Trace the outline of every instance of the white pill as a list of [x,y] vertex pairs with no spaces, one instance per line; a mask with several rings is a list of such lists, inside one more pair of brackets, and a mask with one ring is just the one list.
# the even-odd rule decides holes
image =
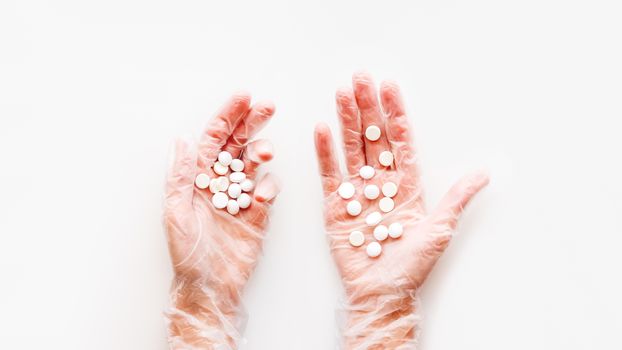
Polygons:
[[381,135],[381,131],[379,127],[374,125],[371,125],[366,129],[365,134],[366,138],[371,141],[375,141],[379,139]]
[[364,179],[370,179],[375,175],[375,171],[373,167],[367,165],[362,167],[361,167],[359,171],[359,175]]
[[364,189],[364,194],[367,199],[373,200],[377,198],[379,198],[378,197],[380,193],[380,189],[375,185],[367,185]]
[[233,159],[231,162],[230,166],[229,164],[230,169],[236,172],[240,172],[244,170],[244,163],[242,160],[238,159]]
[[366,252],[368,256],[373,258],[377,257],[381,254],[382,250],[382,246],[377,242],[372,242],[366,246]]
[[210,192],[215,193],[219,192],[219,180],[216,178],[212,178],[214,179],[211,179],[209,187]]
[[240,208],[245,209],[249,207],[251,203],[251,198],[248,194],[244,193],[242,193],[237,199],[237,201],[239,205]]
[[242,172],[234,172],[229,175],[230,182],[239,183],[245,180],[246,178],[246,174]]
[[240,208],[238,203],[236,200],[232,199],[228,201],[227,206],[227,210],[231,215],[235,215],[239,213]]
[[364,244],[365,240],[364,234],[360,231],[352,231],[349,236],[349,241],[352,246],[357,247],[361,246]]
[[228,189],[229,185],[229,181],[227,177],[223,176],[219,176],[217,180],[218,181],[217,186],[218,191],[223,192],[224,192]]
[[379,161],[383,166],[387,166],[388,167],[392,165],[394,159],[393,154],[389,151],[383,151],[379,156]]
[[388,183],[383,184],[382,189],[382,193],[387,197],[393,197],[396,195],[398,188],[398,187],[395,183],[391,182],[386,182]]
[[249,179],[246,179],[240,183],[241,188],[244,192],[248,192],[252,191],[254,187],[254,183],[253,181]]
[[384,225],[379,225],[374,228],[373,235],[376,240],[381,241],[385,240],[388,236],[388,228]]
[[214,163],[213,168],[214,172],[219,175],[225,175],[228,171],[229,170],[227,166],[224,165],[217,161],[217,162]]
[[387,213],[393,210],[394,208],[394,202],[391,198],[387,197],[383,197],[380,201],[379,204],[380,210],[386,213]]
[[369,226],[374,226],[378,224],[382,220],[382,216],[380,212],[373,212],[369,214],[368,214],[366,218],[366,224]]
[[399,222],[395,222],[390,225],[388,229],[389,231],[388,233],[390,237],[394,238],[398,238],[402,235],[403,231],[403,227]]
[[232,183],[228,188],[228,193],[229,197],[234,198],[234,199],[239,197],[242,192],[242,189],[240,185],[236,183]]
[[195,184],[197,188],[201,189],[205,189],[209,187],[210,183],[210,178],[207,174],[203,173],[199,174],[198,174],[195,179]]
[[222,192],[218,192],[214,194],[212,198],[212,202],[215,207],[219,209],[222,209],[226,207],[228,203],[229,199],[227,195]]
[[232,160],[232,156],[229,152],[225,151],[221,151],[218,156],[218,160],[221,164],[225,166],[229,166],[231,164]]
[[349,201],[346,208],[349,215],[353,216],[357,216],[361,213],[362,209],[362,206],[360,202],[356,200]]
[[339,186],[338,191],[339,196],[340,196],[344,199],[349,199],[353,197],[355,193],[355,188],[353,184],[348,182],[344,182]]

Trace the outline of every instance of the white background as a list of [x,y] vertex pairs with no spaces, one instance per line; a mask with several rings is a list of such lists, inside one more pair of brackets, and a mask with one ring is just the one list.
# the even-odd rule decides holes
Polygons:
[[243,2],[235,1],[31,1],[3,0],[0,6],[0,342],[5,349],[124,350],[167,349],[162,311],[167,304],[171,272],[161,220],[162,189],[171,141],[178,135],[197,136],[212,113],[236,89],[250,90],[257,99],[273,99],[278,114],[260,136],[272,138],[278,153],[269,168],[281,177],[284,188],[275,208],[264,254],[244,298],[249,316],[244,349],[333,349],[337,343],[336,312],[342,292],[322,229],[320,184],[316,172],[312,133],[315,123],[326,120],[337,131],[333,95],[337,86],[349,84],[352,71],[366,69],[380,79],[391,78],[402,84],[420,154],[427,201],[432,206],[459,175],[482,167],[490,170],[493,182],[467,209],[457,237],[423,290],[424,315],[422,349],[622,349],[621,214],[622,25],[620,1],[377,1]]

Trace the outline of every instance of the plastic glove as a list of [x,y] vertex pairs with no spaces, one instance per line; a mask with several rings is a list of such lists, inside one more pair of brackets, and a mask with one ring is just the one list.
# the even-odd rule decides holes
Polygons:
[[262,128],[274,113],[274,106],[269,103],[259,103],[250,108],[250,95],[238,92],[209,123],[196,148],[181,140],[177,141],[174,162],[167,179],[164,220],[175,277],[171,291],[172,305],[166,313],[169,325],[169,342],[172,349],[233,349],[239,339],[242,321],[240,299],[242,291],[259,257],[263,238],[268,222],[268,210],[279,190],[274,177],[269,174],[260,179],[255,188],[251,206],[234,216],[223,210],[216,209],[211,202],[212,192],[195,188],[194,183],[197,172],[205,172],[212,178],[219,176],[212,172],[211,167],[221,150],[229,151],[235,159],[241,156],[245,164],[244,171],[250,179],[254,178],[258,165],[273,158],[272,146],[266,139],[248,143],[251,137]]
[[[315,128],[315,140],[324,194],[324,217],[332,254],[338,267],[345,288],[347,300],[347,318],[344,331],[344,344],[346,349],[412,349],[415,345],[419,322],[416,310],[417,292],[452,238],[457,221],[465,206],[474,195],[488,183],[487,175],[480,173],[464,177],[453,186],[434,210],[429,212],[425,209],[407,117],[398,87],[392,83],[382,83],[380,90],[380,105],[371,77],[363,72],[353,76],[353,89],[347,88],[338,90],[336,97],[339,118],[341,123],[348,175],[342,177],[329,128],[322,123]],[[389,180],[399,185],[395,198],[395,207],[390,213],[384,214],[382,224],[401,222],[405,230],[401,238],[382,241],[383,252],[378,258],[370,258],[365,252],[366,245],[374,240],[371,227],[366,226],[365,218],[368,213],[378,210],[378,200],[370,201],[363,196],[363,186],[370,183],[380,186]],[[360,216],[352,217],[346,211],[347,200],[342,199],[336,191],[343,181],[352,182],[357,190],[355,198],[364,205]],[[349,244],[349,234],[356,229],[365,233],[366,243],[357,249]],[[369,125],[377,125],[382,131],[381,139],[371,142],[363,136]],[[387,149],[394,154],[394,165],[388,168],[379,164],[379,154]],[[372,165],[377,173],[371,180],[364,180],[357,174],[363,165]]]

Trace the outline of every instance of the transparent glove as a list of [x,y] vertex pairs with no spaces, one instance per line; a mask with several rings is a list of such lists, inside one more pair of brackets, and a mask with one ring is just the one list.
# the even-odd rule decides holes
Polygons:
[[[336,97],[338,113],[341,124],[348,174],[343,176],[340,170],[330,130],[325,124],[317,125],[315,132],[315,140],[324,194],[324,218],[332,254],[337,265],[345,288],[347,300],[344,336],[344,349],[414,349],[419,322],[416,310],[417,292],[450,242],[459,217],[468,201],[489,182],[487,174],[478,173],[464,177],[454,185],[435,208],[429,212],[425,209],[407,117],[398,87],[392,83],[382,83],[380,90],[380,104],[371,77],[363,72],[353,76],[353,89],[347,88],[338,90]],[[374,183],[379,187],[389,181],[399,185],[394,208],[390,213],[383,213],[382,225],[398,222],[404,226],[403,235],[398,239],[388,238],[381,242],[382,254],[373,259],[366,254],[366,245],[375,240],[372,234],[373,227],[366,226],[365,215],[378,210],[378,200],[368,200],[363,195],[363,186]],[[357,192],[351,200],[345,200],[338,195],[338,188],[344,180],[353,183]],[[365,244],[354,248],[349,242],[349,234],[357,229],[365,234]],[[348,215],[345,204],[354,199],[362,203],[362,213],[357,216]],[[376,141],[370,141],[363,135],[370,124],[381,128],[382,136]],[[380,152],[389,150],[394,154],[394,164],[388,168],[379,163]],[[374,166],[376,173],[371,180],[363,180],[359,175],[359,169],[365,165]]]
[[266,140],[249,141],[254,134],[260,130],[273,115],[275,107],[269,103],[259,103],[250,108],[250,96],[244,92],[234,95],[208,124],[197,148],[181,140],[176,142],[175,159],[167,179],[164,220],[175,277],[171,291],[171,307],[166,311],[171,349],[234,349],[239,338],[244,318],[241,314],[241,293],[257,262],[268,222],[268,210],[279,190],[275,178],[268,174],[258,181],[254,190],[250,207],[233,216],[225,210],[217,209],[211,202],[212,194],[209,189],[198,189],[194,184],[196,175],[201,172],[208,174],[212,179],[218,176],[210,169],[222,149],[230,152],[232,156],[244,160],[246,177],[253,179],[260,164],[273,158],[272,145]]

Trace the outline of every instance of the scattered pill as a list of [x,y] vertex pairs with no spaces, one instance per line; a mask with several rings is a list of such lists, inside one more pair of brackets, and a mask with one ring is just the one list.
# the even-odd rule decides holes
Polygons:
[[241,193],[237,199],[238,204],[240,208],[245,209],[249,207],[251,203],[251,198],[248,194],[244,193]]
[[340,196],[344,199],[349,199],[353,197],[355,193],[355,188],[353,184],[348,182],[344,182],[339,186],[338,191],[339,196]]
[[198,174],[195,179],[195,184],[197,188],[201,189],[205,189],[209,187],[210,183],[210,178],[207,174],[203,173],[199,174]]
[[217,180],[218,181],[217,186],[218,191],[223,192],[224,192],[228,189],[229,185],[229,180],[228,178],[224,176],[220,176]]
[[239,205],[237,201],[233,199],[232,199],[228,201],[227,206],[227,210],[231,215],[235,215],[239,213],[240,209]]
[[379,198],[378,197],[380,193],[380,189],[375,185],[366,185],[364,189],[364,194],[367,199],[373,200],[377,198]]
[[221,151],[218,156],[218,160],[221,164],[225,166],[229,166],[231,164],[232,160],[232,156],[229,152],[225,151]]
[[391,197],[391,198],[395,196],[398,188],[396,184],[392,182],[388,182],[382,185],[382,193],[387,197]]
[[245,180],[246,178],[246,174],[242,172],[234,172],[229,175],[230,182],[239,183]]
[[228,193],[229,197],[234,199],[239,197],[242,192],[242,189],[240,185],[236,183],[232,183],[228,188]]
[[219,188],[218,183],[219,185],[219,180],[216,178],[212,178],[214,179],[211,179],[209,187],[210,192],[215,193],[219,192]]
[[244,163],[242,160],[238,159],[233,159],[231,162],[230,166],[229,164],[230,169],[236,172],[240,172],[244,170]]
[[368,256],[373,258],[377,257],[381,254],[382,250],[382,246],[377,242],[372,242],[368,244],[366,248],[366,252]]
[[349,201],[346,207],[348,214],[352,216],[357,216],[361,213],[362,209],[362,206],[360,202],[356,200]]
[[219,209],[224,209],[227,205],[229,200],[227,195],[222,192],[218,192],[214,194],[212,198],[212,202],[215,207]]
[[390,225],[388,229],[389,231],[388,233],[390,237],[394,238],[398,238],[402,235],[403,231],[403,226],[399,222],[395,222]]
[[394,158],[393,154],[389,151],[384,151],[380,153],[379,158],[379,162],[384,166],[388,167],[392,165]]
[[225,175],[228,171],[229,170],[228,167],[222,164],[218,161],[214,163],[213,168],[214,172],[219,175]]
[[373,167],[367,165],[362,167],[361,167],[359,171],[359,175],[364,179],[370,179],[375,175],[375,171]]
[[379,225],[374,228],[373,235],[376,240],[381,241],[385,240],[388,236],[388,228],[384,225]]
[[364,244],[365,240],[364,234],[360,231],[352,231],[349,236],[349,241],[352,246],[357,247],[361,246]]
[[366,138],[371,141],[375,141],[379,139],[381,135],[381,131],[379,127],[374,125],[371,125],[366,129],[365,134]]
[[253,181],[249,179],[246,179],[240,183],[241,188],[244,192],[248,192],[252,191],[254,187],[254,183]]
[[366,224],[369,226],[374,226],[378,224],[382,219],[382,217],[381,213],[376,211],[377,212],[373,212],[367,215],[366,220]]
[[387,197],[383,197],[380,201],[379,204],[380,210],[386,213],[387,213],[393,210],[394,208],[394,202],[391,198]]

